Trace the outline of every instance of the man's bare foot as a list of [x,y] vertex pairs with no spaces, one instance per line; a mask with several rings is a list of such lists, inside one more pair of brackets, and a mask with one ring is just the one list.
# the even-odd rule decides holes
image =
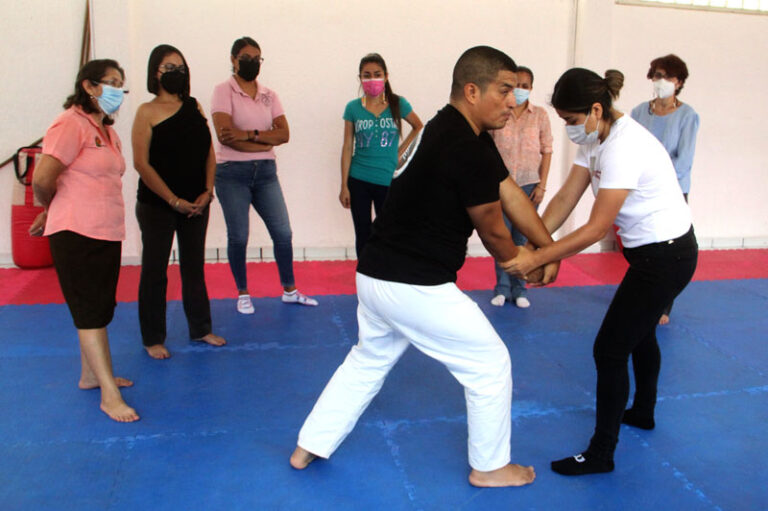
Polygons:
[[[92,380],[81,379],[78,384],[78,387],[83,390],[88,390],[92,389],[101,388],[98,382],[95,378]],[[134,385],[133,381],[120,377],[115,377],[114,380],[117,387],[129,387]]]
[[298,446],[297,446],[294,452],[290,458],[290,463],[292,467],[298,470],[304,469],[313,461],[317,458],[317,456],[306,450]]
[[226,344],[226,340],[220,336],[210,333],[198,339],[194,339],[194,341],[203,342],[213,346],[222,346]]
[[139,416],[134,409],[130,407],[121,399],[120,400],[109,403],[102,402],[100,406],[101,410],[114,420],[118,422],[133,422],[139,420]]
[[485,472],[478,471],[473,469],[469,476],[469,481],[471,485],[478,487],[496,487],[521,486],[529,484],[533,482],[535,478],[535,472],[532,466],[524,467],[517,464],[509,464],[496,470]]
[[662,314],[662,315],[659,320],[658,324],[661,325],[665,325],[669,324],[670,320],[669,316],[666,314]]

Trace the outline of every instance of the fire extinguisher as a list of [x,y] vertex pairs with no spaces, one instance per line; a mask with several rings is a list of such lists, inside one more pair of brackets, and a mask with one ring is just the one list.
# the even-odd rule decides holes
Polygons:
[[31,184],[35,167],[42,153],[41,146],[32,147],[23,147],[18,150],[13,161],[17,180],[14,184],[11,211],[12,256],[14,264],[21,268],[37,268],[51,266],[53,263],[48,238],[42,236],[33,238],[28,231],[33,221],[45,208],[35,200]]

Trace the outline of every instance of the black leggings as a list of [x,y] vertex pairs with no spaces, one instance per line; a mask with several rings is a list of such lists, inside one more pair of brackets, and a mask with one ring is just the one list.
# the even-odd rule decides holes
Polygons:
[[356,253],[359,260],[363,249],[370,236],[372,224],[371,207],[372,203],[376,215],[378,216],[382,210],[388,190],[387,186],[379,185],[357,179],[352,177],[348,177],[347,185],[350,192],[350,205],[356,237]]
[[652,418],[656,402],[657,384],[661,358],[656,336],[656,328],[660,314],[686,286],[693,276],[697,263],[698,247],[692,227],[688,233],[674,240],[625,249],[623,253],[630,266],[614,296],[596,338],[593,353],[597,371],[596,426],[589,450],[605,459],[612,459],[629,393],[628,358],[632,355],[636,389],[633,406],[639,414]]

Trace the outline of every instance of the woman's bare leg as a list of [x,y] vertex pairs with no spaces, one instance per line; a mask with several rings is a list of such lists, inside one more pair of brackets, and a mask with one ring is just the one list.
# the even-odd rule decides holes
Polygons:
[[[82,372],[82,376],[88,377],[93,374],[101,390],[101,409],[111,418],[119,422],[133,422],[140,418],[133,408],[129,407],[124,401],[118,388],[119,384],[113,374],[106,327],[97,329],[79,329],[78,334],[80,342],[81,354],[84,365]],[[128,380],[123,380],[129,384],[133,384]]]

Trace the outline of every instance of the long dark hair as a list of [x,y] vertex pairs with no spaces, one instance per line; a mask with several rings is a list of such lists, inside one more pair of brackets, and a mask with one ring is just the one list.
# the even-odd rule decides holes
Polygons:
[[[387,102],[390,106],[391,115],[396,124],[398,131],[402,138],[401,114],[399,96],[393,92],[388,79],[385,82],[385,97]],[[386,64],[383,58],[377,53],[369,53],[362,58],[359,65],[359,74],[361,73],[364,66],[369,63],[374,63],[382,67],[385,75],[388,75]]]
[[601,77],[593,71],[582,68],[572,68],[565,72],[559,79],[555,85],[550,104],[556,109],[571,112],[588,114],[594,103],[600,103],[603,109],[603,120],[611,120],[612,101],[617,99],[624,82],[624,75],[620,71],[610,69],[605,72],[605,78]]
[[[104,77],[110,68],[114,68],[120,73],[123,80],[125,79],[125,73],[117,61],[110,59],[96,59],[88,62],[78,71],[73,94],[69,95],[63,105],[64,110],[74,106],[79,106],[87,113],[98,113],[102,111],[93,104],[90,94],[83,88],[82,83],[85,79],[98,84]],[[103,121],[104,125],[110,125],[114,123],[114,119],[105,115]]]
[[160,81],[157,77],[158,69],[162,61],[166,56],[174,53],[180,56],[186,69],[186,75],[187,79],[185,88],[178,94],[182,100],[188,98],[190,94],[190,71],[186,60],[182,53],[175,47],[167,44],[162,44],[155,47],[150,54],[148,62],[147,81],[147,90],[151,93],[157,95],[159,91]]

